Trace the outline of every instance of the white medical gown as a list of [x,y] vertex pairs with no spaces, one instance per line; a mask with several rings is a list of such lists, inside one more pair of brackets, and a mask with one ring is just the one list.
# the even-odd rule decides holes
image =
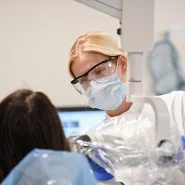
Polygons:
[[[185,136],[185,92],[183,91],[175,91],[170,93],[169,93],[158,97],[162,99],[166,104],[170,115],[170,123],[172,137],[178,142],[180,142],[180,138],[181,136]],[[148,182],[149,177],[148,170],[148,169],[144,168],[146,167],[141,165],[138,167],[127,167],[122,169],[117,173],[121,175],[122,175],[124,180],[123,181],[125,185],[146,185],[146,181]],[[130,111],[128,111],[117,117],[123,117],[137,113],[138,115],[138,113],[144,117],[150,118],[151,122],[154,122],[155,118],[154,117],[154,113],[152,108],[149,104],[145,104],[133,103],[133,104],[129,110]],[[185,185],[185,164],[180,166],[174,170],[170,171],[171,173],[171,177],[169,173],[165,175],[169,177],[169,179],[166,179],[166,184],[164,185]],[[146,135],[144,135],[140,134],[137,143],[145,145],[145,144],[149,146],[152,139],[152,133],[150,138],[150,131],[147,133],[145,131],[144,130],[143,134],[146,133]],[[94,130],[89,130],[88,135],[92,135],[96,131]],[[134,144],[134,142],[130,136],[130,142]],[[155,185],[159,185],[161,183],[157,181]],[[161,175],[161,179],[165,176]],[[106,181],[102,183],[106,184]],[[154,174],[150,174],[151,176]],[[155,184],[151,184],[149,185],[153,185]],[[111,183],[114,184],[114,182]],[[110,131],[111,133],[111,128]]]

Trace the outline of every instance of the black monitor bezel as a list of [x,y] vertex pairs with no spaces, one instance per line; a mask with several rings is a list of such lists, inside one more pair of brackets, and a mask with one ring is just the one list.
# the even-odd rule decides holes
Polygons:
[[75,106],[77,107],[73,106],[75,107],[56,107],[57,111],[60,112],[71,112],[86,111],[104,111],[99,109],[83,106]]

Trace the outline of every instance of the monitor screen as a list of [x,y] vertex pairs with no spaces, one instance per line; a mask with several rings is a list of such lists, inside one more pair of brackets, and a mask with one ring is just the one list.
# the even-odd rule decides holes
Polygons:
[[71,107],[69,108],[57,108],[58,112],[58,114],[62,123],[66,137],[77,135],[81,135],[82,134],[87,130],[98,125],[99,124],[105,119],[106,115],[105,111],[100,110],[96,109],[92,109],[88,107]]

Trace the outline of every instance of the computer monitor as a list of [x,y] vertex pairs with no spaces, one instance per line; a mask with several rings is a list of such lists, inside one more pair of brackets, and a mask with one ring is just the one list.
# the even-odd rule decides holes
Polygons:
[[62,108],[57,108],[58,114],[62,123],[66,137],[72,136],[79,135],[83,134],[85,131],[92,127],[94,127],[101,123],[104,119],[105,119],[106,115],[105,111],[94,109],[87,107],[60,107]]

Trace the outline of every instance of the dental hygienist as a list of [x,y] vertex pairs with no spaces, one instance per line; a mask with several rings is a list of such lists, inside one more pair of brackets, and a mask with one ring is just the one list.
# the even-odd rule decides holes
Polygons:
[[[71,83],[79,93],[88,97],[89,101],[89,106],[93,108],[97,108],[106,111],[107,115],[111,117],[118,116],[123,116],[126,111],[139,112],[142,114],[150,114],[150,110],[146,106],[140,107],[136,106],[130,102],[127,102],[125,97],[126,97],[127,88],[126,84],[127,62],[127,55],[119,49],[117,43],[113,38],[106,34],[101,32],[89,32],[79,37],[75,42],[72,47],[70,51],[69,62],[69,70],[72,77],[74,78]],[[175,91],[161,96],[159,96],[167,105],[170,115],[170,123],[172,128],[178,132],[180,136],[185,136],[185,92],[181,91]],[[185,175],[179,171],[178,171],[175,178],[175,181],[170,184],[182,185],[180,184],[185,185]],[[111,182],[111,176],[107,176],[103,179],[99,178],[98,173],[93,169],[98,180],[102,181],[102,184],[120,184],[115,182]]]

